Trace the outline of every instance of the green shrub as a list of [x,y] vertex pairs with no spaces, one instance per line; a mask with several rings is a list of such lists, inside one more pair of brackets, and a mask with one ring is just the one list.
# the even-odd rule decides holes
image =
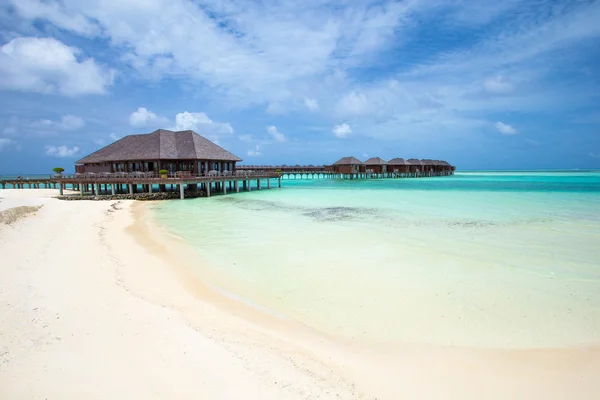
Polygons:
[[164,170],[160,170],[159,173],[161,175],[166,175],[168,174],[168,170],[162,169]]
[[63,171],[64,173],[64,168],[60,167],[56,167],[52,170],[57,174],[62,174]]

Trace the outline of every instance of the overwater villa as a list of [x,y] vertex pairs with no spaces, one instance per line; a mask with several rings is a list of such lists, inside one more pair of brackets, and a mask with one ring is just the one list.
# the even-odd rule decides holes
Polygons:
[[379,157],[374,157],[370,158],[364,162],[366,169],[366,171],[379,174],[388,172],[387,171],[387,167],[388,163],[383,159]]
[[389,162],[379,157],[373,157],[363,162],[352,156],[344,157],[332,164],[331,169],[334,173],[344,175],[348,174],[369,175],[383,175],[383,177],[424,176],[444,176],[454,174],[455,167],[445,161],[425,159],[421,160],[413,158],[406,160],[402,158],[393,158]]
[[366,170],[364,163],[356,158],[351,156],[347,157],[344,157],[334,163],[333,164],[333,172],[340,174],[355,174],[365,172]]
[[83,158],[76,162],[76,172],[89,174],[142,172],[148,175],[157,174],[161,170],[167,170],[171,174],[178,172],[194,176],[205,176],[211,171],[219,173],[226,171],[231,172],[235,171],[236,163],[242,161],[240,158],[191,130],[181,131],[173,131],[160,129],[148,134],[141,134],[129,135]]

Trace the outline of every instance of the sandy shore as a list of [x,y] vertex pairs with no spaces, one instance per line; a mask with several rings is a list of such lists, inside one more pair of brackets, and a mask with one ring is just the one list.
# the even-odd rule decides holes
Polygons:
[[596,399],[600,397],[600,352],[598,348],[509,350],[449,348],[409,344],[393,348],[359,347],[321,334],[295,322],[252,307],[204,284],[191,270],[197,261],[187,256],[188,249],[175,238],[168,237],[153,226],[141,202],[65,202],[50,198],[56,190],[1,190],[0,213],[24,206],[11,221],[0,225],[0,399],[202,398],[207,399],[482,399]]

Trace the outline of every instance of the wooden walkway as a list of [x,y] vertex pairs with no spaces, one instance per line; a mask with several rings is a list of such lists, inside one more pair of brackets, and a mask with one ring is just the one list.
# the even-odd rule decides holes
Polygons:
[[135,176],[119,176],[112,174],[89,176],[91,175],[53,177],[45,179],[20,179],[0,180],[0,188],[4,189],[11,188],[57,188],[62,196],[64,190],[69,190],[79,191],[82,196],[88,193],[94,195],[108,194],[112,195],[126,193],[132,194],[139,193],[153,193],[156,186],[160,192],[176,187],[180,191],[180,199],[184,199],[184,190],[202,190],[209,196],[214,193],[219,193],[227,194],[228,192],[251,191],[254,182],[256,182],[255,189],[260,190],[264,187],[262,183],[266,183],[266,188],[272,188],[272,180],[276,179],[275,185],[281,188],[281,176],[278,172],[264,172],[244,172],[233,175],[209,176],[171,176],[166,178],[154,177],[147,177],[142,174]]

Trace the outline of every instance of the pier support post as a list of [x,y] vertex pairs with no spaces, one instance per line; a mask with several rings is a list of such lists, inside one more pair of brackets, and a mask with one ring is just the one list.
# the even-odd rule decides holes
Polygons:
[[134,191],[133,184],[129,184],[128,187],[129,185],[129,194],[134,194]]
[[251,191],[251,180],[248,180],[247,183],[247,187],[248,191]]
[[62,183],[60,184],[59,185],[59,195],[62,196],[63,194],[63,187]]
[[211,188],[212,184],[209,180],[209,182],[205,183],[205,185],[207,197],[210,197],[211,195]]
[[148,193],[150,193],[151,195],[152,191],[152,184],[148,184]]
[[115,185],[114,183],[110,185],[111,187],[111,193],[114,197],[115,193]]
[[281,177],[279,177],[278,180],[278,187],[281,188]]
[[180,195],[180,199],[183,200],[184,200],[184,186],[182,182],[180,185],[179,183]]
[[267,188],[269,189],[271,188],[270,179],[271,178],[267,178]]
[[84,190],[83,185],[78,185],[79,187],[80,194],[83,198],[84,194]]
[[96,183],[96,194],[97,196],[100,195],[101,191],[101,185],[98,183]]
[[227,182],[224,181],[222,184],[222,188],[223,194],[227,194]]
[[261,183],[260,179],[257,179],[257,184],[258,190],[261,190]]
[[236,193],[239,193],[239,182],[237,179],[234,183]]

